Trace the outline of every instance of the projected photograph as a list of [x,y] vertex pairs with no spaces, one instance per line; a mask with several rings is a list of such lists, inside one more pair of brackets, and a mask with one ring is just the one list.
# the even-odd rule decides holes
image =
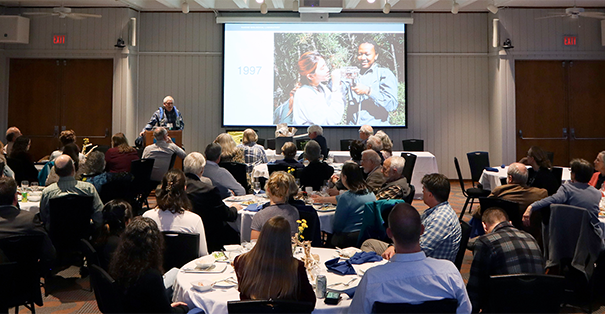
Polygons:
[[274,59],[273,124],[286,123],[290,125],[357,126],[365,124],[377,126],[406,126],[405,99],[405,46],[403,33],[309,33],[275,32],[274,37]]

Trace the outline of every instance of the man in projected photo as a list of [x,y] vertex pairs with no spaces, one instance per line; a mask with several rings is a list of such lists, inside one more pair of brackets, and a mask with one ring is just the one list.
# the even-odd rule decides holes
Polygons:
[[360,71],[360,75],[354,84],[351,84],[348,94],[349,101],[348,116],[348,123],[359,125],[365,124],[372,125],[389,125],[388,117],[390,112],[394,111],[398,107],[397,92],[397,80],[393,73],[388,68],[380,67],[376,62],[379,55],[377,52],[377,44],[369,39],[359,45],[357,58]]

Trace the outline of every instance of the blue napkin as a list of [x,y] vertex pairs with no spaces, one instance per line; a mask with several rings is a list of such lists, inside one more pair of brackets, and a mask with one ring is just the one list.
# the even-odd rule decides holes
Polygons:
[[368,262],[372,262],[381,261],[383,257],[379,256],[376,252],[358,252],[353,255],[349,260],[352,264],[362,264]]
[[256,204],[251,204],[246,207],[245,209],[246,211],[257,212],[262,208],[262,204],[258,203],[254,203]]
[[487,171],[494,172],[498,172],[500,171],[496,168],[492,167],[485,167],[486,172]]
[[345,262],[339,262],[340,258],[334,258],[334,259],[326,261],[325,264],[328,270],[341,275],[345,275],[356,274],[356,273],[350,261],[348,260],[343,261]]

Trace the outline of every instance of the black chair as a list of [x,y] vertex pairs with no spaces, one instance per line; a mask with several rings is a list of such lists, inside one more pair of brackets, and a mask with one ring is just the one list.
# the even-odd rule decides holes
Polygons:
[[552,166],[553,164],[554,166],[554,152],[546,151],[543,152],[547,155],[547,157],[550,161]]
[[101,152],[105,154],[111,147],[108,145],[98,145],[96,149],[95,147],[95,151],[97,151]]
[[420,304],[400,303],[385,303],[377,301],[373,303],[372,313],[455,313],[458,306],[458,301],[455,299],[444,299],[438,300],[426,301]]
[[522,214],[519,208],[519,203],[498,198],[490,197],[480,197],[479,199],[481,210],[481,214],[486,210],[493,207],[499,208],[504,210],[514,227],[523,231]]
[[410,194],[406,197],[403,198],[404,201],[409,204],[412,204],[415,194],[415,190],[416,191],[414,186],[415,185],[409,184],[410,188]]
[[461,221],[464,214],[469,201],[471,202],[471,210],[473,205],[475,198],[483,197],[487,197],[490,193],[490,191],[485,190],[477,188],[473,188],[465,189],[464,182],[461,172],[459,163],[456,157],[454,157],[454,161],[462,192],[466,199],[465,203],[461,211],[459,218]]
[[124,313],[122,306],[122,299],[120,291],[115,281],[107,272],[97,265],[92,265],[90,268],[90,282],[95,294],[95,296],[99,310],[103,313]]
[[247,300],[243,301],[228,301],[228,314],[249,313],[311,313],[314,309],[313,304],[308,302],[289,301],[277,300]]
[[469,167],[471,171],[471,178],[473,186],[474,187],[482,188],[474,183],[479,183],[479,180],[485,168],[490,166],[489,160],[489,156],[488,152],[476,151],[467,153],[468,163],[469,161]]
[[136,196],[137,208],[142,208],[144,203],[149,209],[149,205],[147,199],[152,190],[156,188],[150,179],[155,159],[140,159],[138,160],[131,161],[131,173],[134,177],[132,182],[133,192]]
[[461,231],[461,237],[459,249],[454,263],[458,269],[459,271],[461,268],[467,246],[471,232],[472,227],[466,222],[464,221],[460,221]]
[[275,150],[276,146],[276,140],[275,138],[271,138],[267,140],[267,149],[270,149]]
[[57,252],[57,258],[58,266],[71,265],[82,266],[83,259],[80,239],[90,239],[94,229],[90,222],[93,210],[93,196],[67,195],[59,198],[50,199],[49,204],[49,219],[50,223],[47,227],[50,238]]
[[122,199],[126,201],[132,205],[134,213],[138,213],[141,208],[138,205],[137,199],[138,195],[138,189],[134,186],[133,181],[133,176],[129,174],[124,175],[126,176],[120,178],[116,178],[102,185],[101,190],[99,193],[101,200],[104,204],[112,200],[117,199]]
[[340,150],[343,151],[350,151],[350,146],[354,139],[341,139],[340,142]]
[[514,274],[506,275],[490,276],[489,283],[488,313],[559,313],[561,301],[563,297],[565,279],[561,276],[538,274]]
[[90,268],[93,265],[100,265],[100,263],[97,251],[95,249],[88,240],[84,239],[80,239],[82,251],[85,257],[87,262],[87,266]]
[[3,264],[0,279],[0,286],[2,287],[0,295],[0,310],[15,307],[15,313],[18,313],[18,306],[23,305],[33,313],[35,313],[35,305],[43,306],[42,294],[40,287],[40,280],[43,271],[40,266],[39,261],[42,255],[43,235],[39,234],[21,234],[0,239],[0,251],[8,261],[9,265]]
[[298,211],[300,220],[305,219],[307,223],[308,227],[304,229],[302,234],[304,238],[304,241],[311,241],[311,245],[314,247],[321,247],[322,245],[321,232],[320,223],[317,211],[311,206],[305,205],[307,206],[297,206]]
[[258,138],[256,142],[257,144],[264,147],[265,143],[265,139],[259,138]]
[[250,191],[250,186],[247,177],[246,164],[233,162],[223,162],[219,163],[220,167],[224,168],[230,172],[237,182],[241,184],[245,191]]
[[405,160],[405,165],[402,174],[402,176],[406,178],[408,184],[411,184],[412,176],[415,165],[416,159],[417,161],[417,156],[413,154],[409,153],[401,153],[401,158],[402,156]]
[[267,164],[269,175],[276,171],[283,171],[288,172],[289,168],[294,168],[287,165],[279,164]]
[[557,186],[557,190],[559,188],[562,182],[562,178],[563,168],[561,167],[553,167],[551,168],[551,172],[553,175]]
[[304,150],[304,148],[306,144],[309,140],[310,139],[305,139],[303,140],[296,140],[296,146],[297,150]]
[[171,157],[168,169],[169,170],[173,169],[174,167],[177,155],[176,153],[173,153]]
[[169,270],[174,267],[180,268],[187,263],[199,257],[199,250],[200,234],[195,234],[167,231],[162,232],[165,243],[164,262],[164,269]]
[[408,139],[402,141],[403,149],[405,151],[424,151],[424,141],[421,139]]

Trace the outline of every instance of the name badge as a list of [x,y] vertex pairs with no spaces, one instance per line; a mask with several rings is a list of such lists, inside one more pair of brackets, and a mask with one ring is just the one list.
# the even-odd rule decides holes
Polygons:
[[173,128],[173,124],[171,123],[167,123],[167,128],[172,129]]

